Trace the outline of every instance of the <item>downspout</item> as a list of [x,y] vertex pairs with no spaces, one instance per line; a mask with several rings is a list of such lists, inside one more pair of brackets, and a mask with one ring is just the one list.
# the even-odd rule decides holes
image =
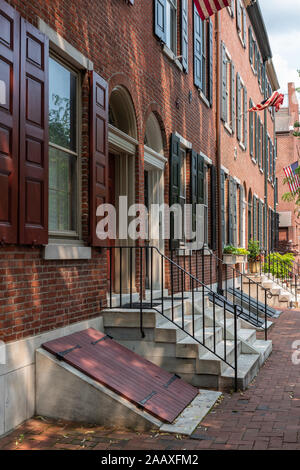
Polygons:
[[215,33],[216,55],[216,125],[216,161],[217,183],[217,212],[218,238],[217,250],[219,259],[217,273],[218,292],[222,292],[222,271],[223,269],[221,260],[223,255],[222,236],[222,223],[221,202],[222,198],[221,189],[221,133],[220,110],[220,92],[221,88],[220,77],[220,22],[219,11],[215,15]]

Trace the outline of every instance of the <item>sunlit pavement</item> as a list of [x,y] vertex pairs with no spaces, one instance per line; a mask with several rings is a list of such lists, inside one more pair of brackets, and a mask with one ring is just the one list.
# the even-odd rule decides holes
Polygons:
[[292,363],[292,354],[297,359],[294,341],[300,341],[300,312],[295,310],[287,310],[276,321],[269,335],[273,342],[273,352],[255,380],[246,392],[225,395],[223,400],[210,412],[190,439],[174,435],[151,433],[143,434],[87,425],[85,426],[37,417],[26,422],[13,432],[0,440],[0,449],[27,450],[65,449],[88,450],[134,450],[141,449],[145,450],[238,449],[300,449],[300,366]]

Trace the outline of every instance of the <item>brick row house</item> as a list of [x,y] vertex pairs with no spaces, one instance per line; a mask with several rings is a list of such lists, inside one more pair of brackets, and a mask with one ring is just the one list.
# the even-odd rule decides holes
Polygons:
[[[101,328],[101,311],[107,304],[107,292],[139,290],[140,282],[147,287],[147,272],[141,272],[136,258],[130,258],[129,251],[114,250],[113,260],[105,246],[124,246],[136,244],[126,234],[109,243],[97,237],[97,207],[103,202],[116,205],[118,214],[124,213],[119,196],[127,196],[129,204],[189,204],[202,206],[202,243],[221,258],[223,246],[230,244],[246,248],[251,238],[260,240],[261,248],[273,247],[275,240],[275,221],[277,190],[275,174],[277,151],[273,111],[247,114],[248,108],[264,99],[279,87],[266,31],[258,3],[248,8],[239,0],[208,21],[201,20],[191,0],[155,0],[146,2],[117,0],[69,2],[58,0],[50,2],[12,0],[8,2],[0,0],[0,295],[0,339],[6,343],[6,365],[0,365],[0,436],[35,413],[35,367],[34,350],[47,340],[89,326]],[[163,213],[159,219],[148,222],[158,227],[159,238],[146,241],[198,276],[197,253],[187,250],[186,240],[162,240]],[[204,257],[203,271],[206,284],[213,285],[217,282],[217,258]],[[166,267],[165,285],[161,287],[161,264],[156,264],[152,281],[157,288],[170,288],[174,280]]]
[[294,83],[289,83],[288,88],[287,105],[283,106],[276,117],[276,133],[278,145],[278,150],[280,157],[276,170],[276,175],[279,181],[278,202],[277,211],[279,215],[279,234],[278,247],[281,252],[292,252],[296,257],[297,262],[299,262],[299,236],[298,215],[295,211],[295,205],[294,201],[291,202],[283,201],[282,198],[284,194],[289,192],[288,184],[283,184],[285,177],[283,169],[299,160],[299,151],[300,153],[299,139],[294,135],[294,125],[299,122],[299,106]]

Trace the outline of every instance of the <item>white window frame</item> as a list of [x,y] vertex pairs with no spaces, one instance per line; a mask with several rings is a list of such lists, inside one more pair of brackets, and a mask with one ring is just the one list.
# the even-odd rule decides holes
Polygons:
[[[170,51],[172,51],[175,56],[177,55],[177,0],[166,0],[166,45]],[[174,11],[173,15],[173,19],[172,16],[172,10]],[[171,25],[173,29],[173,32],[171,30]],[[173,37],[172,38],[172,33],[173,33]]]

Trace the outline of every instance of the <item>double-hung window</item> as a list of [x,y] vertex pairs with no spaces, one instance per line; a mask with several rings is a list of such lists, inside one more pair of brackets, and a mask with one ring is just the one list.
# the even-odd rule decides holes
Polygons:
[[176,55],[177,51],[177,0],[166,0],[166,44],[169,49]]
[[194,4],[194,82],[196,86],[202,93],[202,94],[209,103],[212,104],[213,74],[213,30],[212,21],[202,21],[198,13],[196,6]]
[[79,95],[79,74],[67,65],[52,56],[49,61],[49,233],[58,237],[78,236],[78,187],[79,129],[78,115]]

